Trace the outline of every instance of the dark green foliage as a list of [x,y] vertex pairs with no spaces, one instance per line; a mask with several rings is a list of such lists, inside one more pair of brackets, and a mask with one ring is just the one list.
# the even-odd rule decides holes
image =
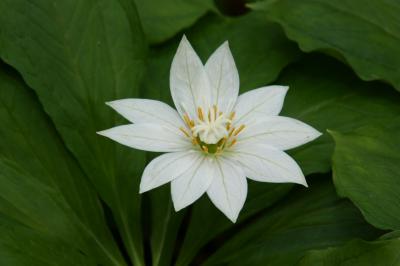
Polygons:
[[[0,187],[0,265],[10,266],[131,265],[241,265],[399,265],[400,195],[400,27],[400,2],[393,0],[349,0],[337,2],[325,0],[270,0],[254,2],[245,7],[245,1],[240,1],[162,0],[0,0]],[[290,184],[268,184],[249,181],[249,194],[237,223],[233,224],[204,197],[190,207],[178,213],[174,212],[168,184],[140,196],[139,183],[144,167],[155,155],[131,149],[100,137],[96,132],[125,122],[103,103],[117,99],[141,97],[172,103],[169,88],[169,68],[182,34],[187,36],[204,62],[219,45],[228,40],[240,74],[240,93],[270,84],[288,85],[290,89],[285,100],[283,115],[296,118],[318,129],[324,135],[315,141],[289,152],[298,162],[311,185],[308,189]]]

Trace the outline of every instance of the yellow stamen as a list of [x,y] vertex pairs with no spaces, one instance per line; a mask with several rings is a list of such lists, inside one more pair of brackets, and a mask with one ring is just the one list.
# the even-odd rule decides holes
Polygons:
[[236,129],[235,133],[234,131],[234,136],[237,136],[245,127],[245,125],[241,125],[238,129]]
[[222,146],[218,146],[216,152],[216,154],[218,154],[222,152]]
[[183,117],[184,120],[188,127],[192,128],[191,121],[188,115],[186,113]]
[[231,127],[231,123],[227,123],[226,127],[227,131],[229,131]]
[[[193,120],[192,120],[190,115],[186,112],[183,116],[183,119],[186,126],[179,127],[179,129],[184,135],[190,139],[193,145],[201,149],[205,153],[219,155],[223,153],[225,149],[231,147],[235,145],[237,141],[236,137],[242,132],[246,125],[241,125],[237,127],[234,127],[233,120],[235,117],[235,112],[230,112],[227,120],[223,112],[219,110],[218,105],[212,105],[212,107],[203,110],[202,107],[197,107],[197,111]],[[198,130],[202,127],[207,126],[203,124],[212,124],[209,126],[215,126],[211,123],[216,123],[219,118],[220,116],[224,116],[221,121],[223,123],[225,123],[226,133],[220,135],[222,138],[210,149],[208,145],[200,139]],[[218,120],[218,123],[220,123],[220,120]]]
[[205,121],[204,120],[203,112],[201,107],[198,107],[197,112],[198,110],[198,116],[201,121]]
[[225,137],[221,140],[221,144],[220,142],[219,147],[223,147],[223,146],[227,140],[227,137]]
[[232,127],[229,133],[228,138],[232,136],[233,132],[235,131],[235,127]]
[[233,139],[231,143],[230,142],[229,147],[231,147],[238,141],[235,139]]
[[201,147],[204,152],[208,153],[208,147],[203,145],[202,147]]
[[190,139],[190,136],[188,132],[182,127],[178,128],[180,129],[180,131],[184,133],[186,137],[189,137]]

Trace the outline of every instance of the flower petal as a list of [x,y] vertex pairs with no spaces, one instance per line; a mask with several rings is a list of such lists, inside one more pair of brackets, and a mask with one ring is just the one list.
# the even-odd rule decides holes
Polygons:
[[210,185],[213,179],[213,165],[211,159],[199,153],[197,160],[189,169],[180,176],[171,182],[171,192],[175,210],[178,211],[183,208],[191,204],[203,195]]
[[229,152],[229,156],[243,166],[243,169],[247,177],[256,181],[278,183],[296,183],[301,184],[307,187],[307,182],[300,168],[294,160],[290,156],[283,152],[272,147],[269,147],[265,145],[260,145],[256,143],[247,145],[243,144],[236,145],[233,150]]
[[230,113],[235,104],[238,96],[239,88],[239,76],[238,71],[235,64],[234,59],[229,48],[228,42],[226,41],[212,54],[206,63],[205,67],[210,83],[212,94],[213,104],[217,105],[220,111],[226,113]]
[[123,116],[128,120],[133,123],[150,123],[168,125],[174,128],[178,128],[182,126],[185,126],[177,111],[168,105],[160,101],[145,99],[122,99],[106,103],[110,106],[116,111]]
[[140,188],[140,193],[142,193],[165,184],[171,181],[179,176],[193,166],[193,165],[200,156],[198,152],[193,150],[191,151],[186,151],[170,153],[164,154],[152,160],[146,167],[144,171],[141,179]]
[[183,36],[173,60],[170,73],[170,84],[171,94],[175,105],[178,111],[182,116],[186,113],[188,113],[192,119],[196,117],[197,107],[201,107],[207,111],[211,103],[211,90],[209,84],[208,78],[203,65],[200,59],[188,41],[185,36]]
[[119,126],[110,129],[98,132],[97,133],[122,144],[136,149],[157,152],[168,152],[181,151],[190,149],[192,145],[188,139],[184,137],[183,133],[178,130],[179,129],[174,130],[166,126],[154,124],[131,124],[127,125]]
[[238,143],[252,143],[265,144],[281,150],[285,150],[297,147],[313,140],[320,136],[322,134],[310,126],[298,120],[286,117],[278,116],[271,116],[260,119],[253,123],[247,124],[245,129],[238,135]]
[[257,119],[261,117],[270,116],[274,116],[279,114],[282,108],[285,96],[288,90],[288,86],[282,86],[275,85],[271,86],[268,86],[249,91],[239,96],[234,110],[236,114],[235,124],[242,124],[246,122],[252,122]]
[[209,197],[215,206],[229,218],[232,222],[236,222],[238,216],[243,206],[247,196],[247,181],[244,173],[240,166],[235,162],[222,157],[219,157],[215,162],[215,168],[213,181],[207,191]]

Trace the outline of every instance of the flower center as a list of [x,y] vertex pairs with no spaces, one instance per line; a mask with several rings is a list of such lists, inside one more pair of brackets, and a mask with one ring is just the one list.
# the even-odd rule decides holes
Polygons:
[[236,136],[245,128],[244,124],[237,128],[232,127],[233,121],[235,114],[233,111],[228,115],[218,111],[218,107],[214,105],[213,107],[209,109],[206,114],[201,107],[197,107],[197,116],[193,121],[188,114],[184,114],[184,120],[190,131],[189,133],[185,128],[181,127],[180,129],[185,135],[187,137],[191,139],[192,143],[206,153],[217,154],[221,153],[225,148],[233,146],[236,142]]
[[207,144],[215,144],[221,140],[225,136],[228,134],[227,125],[231,123],[231,121],[225,114],[221,113],[217,114],[216,108],[211,108],[208,117],[204,118],[201,108],[198,108],[200,116],[198,120],[197,119],[197,124],[193,128],[193,135],[199,137],[201,141]]

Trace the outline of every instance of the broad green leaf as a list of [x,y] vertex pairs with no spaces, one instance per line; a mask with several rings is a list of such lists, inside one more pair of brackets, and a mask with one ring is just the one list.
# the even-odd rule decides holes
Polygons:
[[64,266],[92,266],[96,265],[96,261],[89,257],[78,249],[76,245],[72,246],[56,236],[47,234],[42,232],[38,233],[35,229],[27,227],[15,221],[9,219],[0,214],[0,232],[2,237],[0,239],[0,264],[10,266],[24,266],[28,265],[33,266],[51,266],[55,265]]
[[[202,248],[210,241],[217,236],[228,230],[234,230],[239,227],[226,218],[210,201],[208,197],[203,196],[203,198],[196,204],[192,210],[191,220],[176,265],[180,266],[189,265],[193,258],[198,252]],[[248,198],[245,203],[244,207],[239,216],[238,225],[248,218],[264,209],[266,209],[274,204],[288,193],[293,186],[290,184],[271,184],[259,183],[248,180],[249,190]]]
[[293,193],[281,203],[275,205],[270,211],[266,212],[236,234],[211,256],[204,265],[294,265],[304,255],[307,250],[316,249],[337,245],[356,237],[371,239],[379,233],[364,221],[358,210],[351,203],[336,196],[333,185],[327,181],[310,182],[310,188],[302,188]]
[[[239,18],[227,18],[211,15],[201,20],[191,29],[184,33],[205,62],[215,49],[225,41],[228,40],[239,71],[242,91],[262,86],[274,80],[285,66],[299,57],[300,53],[296,46],[287,40],[282,31],[275,25],[267,22],[256,14],[249,14]],[[217,234],[230,227],[232,223],[216,210],[206,197],[200,203],[196,203],[193,212],[187,235],[178,259],[178,265],[187,265],[198,249]],[[169,87],[169,72],[171,63],[181,37],[180,36],[168,42],[166,46],[152,49],[147,72],[143,85],[145,98],[153,98],[172,104]],[[290,189],[290,185],[265,185],[259,186],[251,186],[249,199],[246,204],[246,212],[248,216],[261,209],[269,206],[276,200],[281,197]],[[179,220],[165,220],[169,225],[162,228],[162,225],[155,223],[153,227],[153,261],[159,261],[160,243],[164,243],[164,249],[173,250],[175,239],[172,235]],[[153,208],[154,216],[167,218],[176,216],[171,203],[169,189],[160,189],[151,195],[153,202],[158,202],[158,208]],[[160,261],[169,260],[165,258]]]
[[334,145],[332,138],[325,130],[329,129],[344,132],[348,132],[365,125],[376,122],[390,121],[400,113],[400,95],[384,84],[376,82],[363,82],[357,79],[349,69],[344,65],[322,56],[305,57],[302,62],[287,69],[277,83],[289,85],[289,90],[285,100],[282,115],[296,118],[313,126],[323,133],[321,137],[308,144],[289,152],[300,164],[305,174],[320,172],[326,172],[330,170],[331,161]]
[[339,194],[352,200],[360,209],[367,220],[377,227],[384,229],[400,229],[400,185],[399,181],[400,177],[400,156],[399,152],[400,148],[400,112],[398,118],[391,121],[361,128],[354,132],[343,134],[336,132],[331,132],[336,144],[333,159],[333,165],[334,181]]
[[380,239],[385,240],[389,239],[400,238],[400,230],[396,230],[398,231],[392,231],[381,236]]
[[400,2],[396,0],[346,0],[338,2],[326,0],[306,0],[300,1],[280,0],[278,1],[269,1],[253,4],[253,8],[257,10],[263,10],[268,18],[278,23],[283,27],[289,38],[298,42],[302,50],[309,51],[321,50],[345,59],[363,80],[384,80],[390,83],[400,90],[400,19],[398,15],[400,11]]
[[[205,63],[208,58],[224,41],[228,41],[237,67],[239,71],[241,92],[263,86],[275,80],[283,68],[300,57],[301,53],[295,44],[287,40],[282,31],[277,25],[266,22],[259,14],[251,13],[238,18],[230,18],[210,15],[202,19],[197,23],[191,29],[184,32],[196,51]],[[167,43],[167,45],[155,48],[151,50],[149,62],[143,85],[148,96],[157,99],[161,99],[172,103],[169,87],[169,73],[172,60],[182,36],[178,36]]]
[[6,0],[0,2],[1,17],[0,48],[1,57],[20,72],[25,80],[37,93],[41,102],[55,124],[67,146],[71,150],[105,202],[111,207],[129,254],[135,265],[143,265],[143,258],[140,215],[140,198],[138,194],[138,185],[144,162],[144,153],[129,149],[97,135],[96,132],[116,125],[116,114],[106,106],[105,102],[117,99],[138,96],[137,84],[142,72],[146,50],[139,22],[132,2],[119,0],[58,1],[42,0],[35,1],[21,0]]
[[[5,71],[4,65],[0,65],[0,119],[2,123],[0,130],[0,198],[0,259],[1,265],[26,265],[22,261],[32,256],[49,265],[54,265],[54,259],[58,257],[60,265],[67,265],[71,261],[86,261],[92,261],[90,265],[100,264],[107,265],[125,265],[119,252],[105,224],[100,203],[87,178],[61,142],[59,137],[39,104],[35,95],[23,84],[22,80],[9,71]],[[4,262],[9,259],[9,263]]]
[[215,8],[212,0],[171,0],[167,1],[161,0],[135,0],[143,28],[148,40],[152,43],[158,43],[166,40],[185,28],[189,27],[208,11],[216,9]]
[[[300,165],[305,174],[327,172],[331,169],[331,158],[334,146],[332,138],[326,132],[327,128],[345,131],[351,131],[358,127],[377,121],[390,121],[400,113],[400,107],[398,103],[400,99],[399,95],[383,84],[377,83],[367,83],[359,80],[343,65],[323,56],[317,57],[304,57],[301,62],[287,68],[275,84],[289,85],[290,89],[285,100],[283,115],[296,118],[315,127],[325,134],[309,144],[289,152]],[[210,216],[211,210],[205,207],[201,209],[200,205],[196,205],[193,212],[192,220],[194,225],[190,225],[182,252],[183,265],[190,260],[197,250],[218,233],[225,230],[228,222],[219,223],[216,215]],[[265,184],[256,183],[252,186],[259,188],[261,193]],[[255,205],[260,209],[269,204],[262,202]],[[207,223],[203,221],[203,217],[214,217]],[[250,195],[245,206],[253,199]],[[246,218],[246,211],[240,215]],[[279,190],[281,185],[273,185]],[[278,193],[277,198],[283,195]],[[270,198],[268,201],[274,202]]]
[[149,193],[151,208],[148,213],[152,216],[148,218],[151,222],[150,227],[150,239],[152,262],[152,266],[170,266],[173,258],[176,245],[179,244],[178,237],[178,232],[185,213],[185,210],[178,213],[175,212],[171,198],[170,186],[164,186]]
[[399,255],[400,245],[400,239],[398,239],[373,241],[369,242],[361,240],[357,240],[351,241],[342,246],[318,251],[312,251],[306,254],[306,255],[299,263],[300,266],[306,266],[310,265],[315,266],[335,266],[339,265],[344,266],[349,266],[360,265],[364,266],[387,265],[397,266],[400,265]]

